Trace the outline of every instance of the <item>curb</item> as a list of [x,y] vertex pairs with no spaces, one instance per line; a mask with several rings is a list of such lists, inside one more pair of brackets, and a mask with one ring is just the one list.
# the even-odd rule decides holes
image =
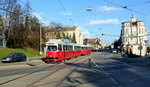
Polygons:
[[11,68],[24,67],[37,66],[44,64],[46,63],[41,60],[33,60],[28,62],[27,62],[23,64],[16,65],[12,65],[0,66],[0,69]]
[[46,63],[41,60],[33,60],[28,62],[27,61],[27,65],[33,66],[42,65],[40,64],[44,64]]

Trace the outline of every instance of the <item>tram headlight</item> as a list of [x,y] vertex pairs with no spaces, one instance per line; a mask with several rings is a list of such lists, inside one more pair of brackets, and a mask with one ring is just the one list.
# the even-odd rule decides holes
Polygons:
[[52,55],[49,56],[52,57]]

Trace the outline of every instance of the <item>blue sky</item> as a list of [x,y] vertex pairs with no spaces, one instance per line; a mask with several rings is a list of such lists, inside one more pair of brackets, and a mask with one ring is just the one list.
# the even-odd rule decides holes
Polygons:
[[[34,11],[32,11],[32,14],[37,15],[42,22],[43,23],[47,24],[50,22],[62,23],[62,24],[68,26],[66,25],[72,26],[76,25],[76,26],[80,27],[80,31],[81,31],[85,38],[88,37],[94,38],[98,37],[102,39],[103,41],[109,45],[111,43],[115,40],[117,39],[117,37],[105,36],[100,35],[103,33],[115,35],[120,35],[121,27],[121,23],[125,21],[129,21],[132,14],[133,13],[138,20],[144,21],[147,31],[150,31],[150,12],[149,14],[150,8],[150,1],[146,0],[60,0],[65,8],[66,10],[66,12],[60,3],[59,0],[29,0],[31,7]],[[125,6],[132,10],[128,10],[121,7],[119,6]],[[86,8],[90,8],[88,7],[92,8],[92,11],[87,11]],[[23,0],[21,1],[25,3],[26,0]],[[150,39],[150,37],[147,38]]]

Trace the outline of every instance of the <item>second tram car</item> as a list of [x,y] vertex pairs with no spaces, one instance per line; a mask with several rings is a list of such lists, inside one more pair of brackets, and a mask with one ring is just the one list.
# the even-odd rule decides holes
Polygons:
[[81,48],[81,55],[86,55],[91,53],[91,47],[87,45],[82,45]]
[[50,42],[46,44],[46,57],[45,61],[46,63],[49,62],[58,62],[64,60],[66,60],[73,57],[77,57],[77,56],[90,54],[91,52],[90,46],[84,45],[80,45],[71,43],[59,42]]

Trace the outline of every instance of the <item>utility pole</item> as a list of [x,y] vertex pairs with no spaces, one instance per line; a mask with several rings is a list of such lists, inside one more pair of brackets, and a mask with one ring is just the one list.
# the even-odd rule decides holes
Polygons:
[[[135,22],[134,17],[132,13],[131,22],[130,22],[130,26],[131,26],[131,42],[130,43],[131,44],[131,51],[130,54],[134,52],[132,52],[133,51],[133,43],[135,43],[133,42],[134,41],[134,38],[133,38],[133,30],[132,29],[133,29],[133,24]],[[128,39],[130,39],[128,38]],[[129,41],[129,40],[128,41]]]
[[39,49],[40,52],[40,55],[42,55],[42,34],[41,25],[40,23],[40,27],[39,38],[39,44],[40,42],[39,47],[40,51]]

